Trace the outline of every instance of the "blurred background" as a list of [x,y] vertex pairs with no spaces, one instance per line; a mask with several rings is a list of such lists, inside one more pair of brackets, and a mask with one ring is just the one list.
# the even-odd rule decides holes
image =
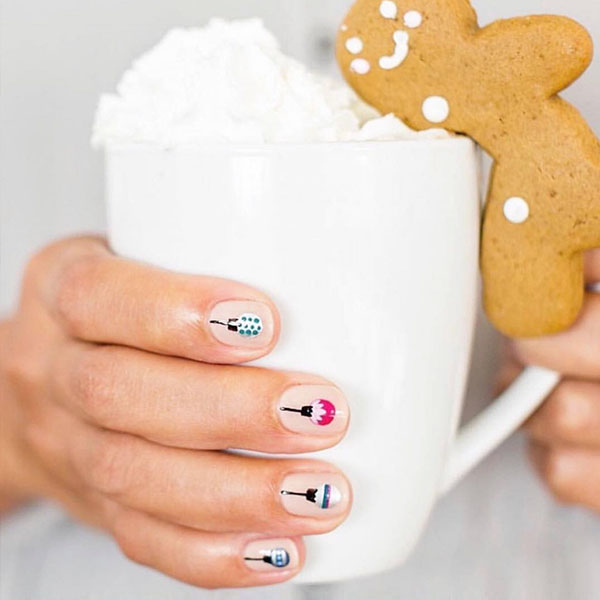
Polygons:
[[[38,247],[64,234],[104,230],[102,156],[89,148],[91,122],[99,93],[113,90],[121,74],[134,58],[152,45],[172,26],[202,26],[210,16],[237,17],[261,16],[281,40],[284,50],[323,72],[335,73],[332,39],[351,0],[95,0],[2,0],[0,23],[0,310],[7,314],[16,301],[20,275],[28,256]],[[517,435],[481,466],[468,480],[440,503],[417,551],[405,567],[379,577],[300,593],[292,585],[269,590],[200,592],[125,561],[111,541],[70,521],[57,509],[46,505],[30,506],[2,524],[0,540],[0,596],[1,600],[140,599],[262,598],[294,598],[306,593],[313,598],[458,599],[589,600],[600,597],[600,520],[582,509],[557,506],[538,483],[525,461],[521,438]],[[482,24],[498,18],[531,13],[567,14],[585,24],[600,45],[600,3],[596,0],[473,0]],[[479,330],[466,416],[472,415],[492,393],[494,369],[498,362],[498,341],[483,318]],[[596,133],[600,133],[600,60],[597,56],[589,72],[565,94],[589,120]]]

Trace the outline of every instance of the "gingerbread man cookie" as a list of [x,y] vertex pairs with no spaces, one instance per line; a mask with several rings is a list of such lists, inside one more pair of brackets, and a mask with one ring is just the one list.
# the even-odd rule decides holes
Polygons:
[[480,29],[469,0],[357,0],[340,30],[337,54],[344,75],[362,98],[384,113],[394,113],[415,129],[441,127],[473,137],[496,161],[483,225],[482,258],[485,306],[491,320],[502,332],[515,337],[530,337],[558,332],[570,326],[579,314],[584,297],[583,252],[600,245],[600,143],[578,112],[556,95],[583,73],[591,61],[593,46],[587,31],[569,18],[543,16],[503,20]]

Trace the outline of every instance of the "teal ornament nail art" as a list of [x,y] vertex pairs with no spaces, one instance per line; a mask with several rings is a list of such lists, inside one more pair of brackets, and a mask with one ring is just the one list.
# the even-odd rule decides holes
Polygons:
[[227,327],[229,331],[237,332],[241,336],[245,338],[251,338],[256,337],[261,334],[264,328],[262,320],[258,315],[251,313],[245,313],[236,318],[229,319],[227,323],[216,320],[211,320],[210,323]]

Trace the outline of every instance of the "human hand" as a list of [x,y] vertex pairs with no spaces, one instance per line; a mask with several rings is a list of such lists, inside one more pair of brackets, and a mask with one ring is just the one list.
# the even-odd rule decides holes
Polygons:
[[[578,321],[571,330],[554,336],[531,340],[511,341],[508,346],[508,359],[501,378],[503,385],[511,381],[525,365],[535,365],[547,367],[563,374],[564,378],[544,404],[525,425],[525,430],[530,439],[529,449],[532,461],[543,480],[558,500],[568,503],[580,504],[600,512],[600,294],[591,292],[591,286],[583,312]],[[600,249],[586,256],[586,280],[589,285],[600,283]]]
[[[345,434],[350,416],[342,391],[318,376],[236,365],[267,355],[277,342],[280,326],[276,307],[260,292],[241,284],[216,278],[176,274],[114,257],[99,238],[78,238],[57,243],[38,254],[26,269],[19,311],[0,328],[0,378],[4,419],[0,492],[10,500],[43,495],[61,502],[74,516],[109,531],[129,558],[189,583],[207,588],[254,586],[283,582],[298,573],[305,558],[301,536],[328,532],[342,523],[351,508],[351,487],[337,468],[322,461],[258,458],[223,451],[232,448],[286,454],[320,450],[337,444]],[[321,404],[297,413],[321,398]],[[283,495],[283,490],[307,495]]]

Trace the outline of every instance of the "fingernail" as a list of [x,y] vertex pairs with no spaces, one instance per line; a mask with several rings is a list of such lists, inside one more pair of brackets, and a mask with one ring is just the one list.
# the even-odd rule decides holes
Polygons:
[[344,513],[348,507],[350,496],[350,489],[348,483],[342,476],[331,473],[316,474],[312,473],[295,473],[286,477],[282,483],[280,492],[281,500],[286,511],[294,515],[327,518]]
[[289,569],[290,570],[297,568],[299,561],[299,556],[297,548],[293,541],[285,538],[279,539],[269,539],[253,541],[247,545],[244,551],[244,560],[246,564],[251,570],[263,572],[268,571]]
[[285,428],[292,432],[310,435],[319,435],[328,436],[344,431],[347,427],[349,416],[348,404],[341,391],[334,386],[324,385],[299,385],[288,388],[281,397],[278,406],[280,420]]
[[212,333],[219,342],[229,346],[262,347],[269,345],[273,337],[274,331],[274,320],[270,308],[264,303],[249,301],[237,301],[233,300],[219,303],[214,308],[210,315],[209,322]]

